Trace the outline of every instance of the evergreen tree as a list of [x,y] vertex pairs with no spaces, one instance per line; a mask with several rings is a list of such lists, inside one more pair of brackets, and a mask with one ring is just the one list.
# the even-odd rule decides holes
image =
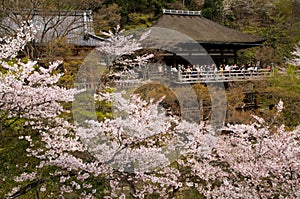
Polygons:
[[223,0],[205,0],[202,10],[202,12],[203,16],[214,21],[218,22],[222,22],[223,18]]

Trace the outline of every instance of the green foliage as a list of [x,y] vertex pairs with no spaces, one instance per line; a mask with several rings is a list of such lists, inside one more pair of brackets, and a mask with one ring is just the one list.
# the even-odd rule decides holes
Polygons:
[[108,31],[112,29],[112,27],[115,27],[120,24],[121,18],[120,14],[120,10],[121,8],[115,3],[111,3],[113,4],[102,4],[101,9],[100,8],[94,11],[93,13],[94,25],[94,29],[96,33],[100,33],[102,31]]
[[67,88],[73,88],[74,86],[75,81],[77,74],[78,71],[82,64],[82,60],[66,60],[63,64],[60,72],[63,72],[64,74],[59,80],[58,85]]
[[222,22],[223,18],[223,0],[206,0],[203,6],[202,11],[203,16],[214,21],[218,22]]
[[146,28],[152,26],[153,22],[153,15],[149,14],[136,13],[132,13],[128,15],[128,22],[125,26],[124,24],[124,28],[128,30],[132,29],[141,28]]
[[[29,146],[28,142],[23,140],[19,140],[19,136],[23,136],[27,135],[36,136],[35,132],[31,129],[24,126],[25,121],[21,119],[12,123],[9,121],[4,122],[11,125],[6,125],[1,121],[0,122],[1,127],[0,138],[0,188],[1,186],[0,194],[0,198],[4,198],[4,194],[9,192],[15,185],[14,177],[19,175],[25,171],[34,171],[35,166],[38,162],[35,158],[27,157],[27,153],[26,150]],[[1,119],[3,121],[5,116],[1,111]]]
[[244,58],[254,62],[258,60],[268,64],[271,63],[284,64],[286,58],[291,57],[291,53],[295,46],[300,41],[299,37],[299,23],[294,20],[293,13],[293,0],[277,0],[268,2],[260,0],[256,0],[252,2],[244,1],[235,1],[232,6],[231,10],[235,17],[235,20],[233,21],[231,26],[236,27],[247,33],[264,37],[266,40],[262,47],[245,50],[243,54]]
[[282,122],[289,127],[294,127],[299,124],[300,118],[300,100],[299,102],[300,96],[300,74],[295,71],[296,67],[290,66],[287,70],[287,74],[276,74],[274,78],[270,79],[270,82],[264,93],[261,94],[261,100],[263,104],[265,109],[272,109],[273,104],[277,104],[280,99],[284,102],[284,106]]
[[[164,8],[171,8],[173,2],[174,4],[175,0],[164,0],[166,1],[152,0],[148,1],[144,0],[138,0],[134,1],[130,0],[109,0],[105,1],[105,5],[110,5],[114,3],[115,3],[120,7],[121,25],[123,26],[127,26],[131,27],[135,22],[140,20],[142,26],[145,25],[143,20],[140,15],[146,15],[154,16],[153,20],[157,18],[161,15],[163,7]],[[130,23],[133,22],[133,24]],[[136,19],[134,18],[137,17]],[[150,19],[146,20],[147,21]]]
[[179,108],[180,108],[178,103],[179,103],[176,97],[172,91],[168,88],[162,85],[154,83],[150,83],[139,87],[136,91],[135,89],[135,94],[139,94],[142,98],[148,101],[152,99],[153,99],[156,101],[161,99],[164,97],[165,97],[161,103],[162,106],[167,109],[171,109],[171,110],[174,114],[178,114],[180,112]]
[[97,100],[95,103],[96,116],[98,120],[99,121],[103,121],[105,119],[112,118],[113,116],[112,109],[111,111],[112,106],[112,103],[111,102],[101,101]]

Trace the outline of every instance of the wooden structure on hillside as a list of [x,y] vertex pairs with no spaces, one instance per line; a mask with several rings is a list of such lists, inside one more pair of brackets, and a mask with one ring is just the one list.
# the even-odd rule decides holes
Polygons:
[[[204,83],[246,81],[262,80],[273,75],[273,68],[259,68],[259,66],[243,67],[234,70],[220,69],[218,65],[226,63],[227,59],[233,59],[235,63],[237,59],[237,51],[243,49],[262,45],[266,38],[246,34],[237,30],[226,27],[203,17],[200,11],[163,10],[163,14],[150,30],[150,34],[143,42],[143,48],[149,48],[158,49],[163,58],[162,62],[156,63],[150,63],[146,66],[142,66],[138,69],[134,69],[140,80],[168,81],[177,84]],[[136,80],[130,80],[127,78],[120,78],[114,82],[119,86],[124,87],[128,87],[135,84]],[[189,71],[183,69],[188,65]]]
[[[237,51],[243,49],[249,48],[262,45],[266,38],[246,34],[238,30],[232,29],[205,18],[201,15],[201,11],[166,10],[164,8],[163,14],[157,21],[154,26],[155,27],[163,28],[172,30],[177,31],[186,35],[201,45],[212,58],[217,65],[226,63],[228,59],[233,59],[235,64],[237,61]],[[189,51],[182,52],[182,54],[188,54],[193,60],[193,56],[198,56],[204,53],[202,52],[193,52],[191,46]],[[169,55],[167,61],[176,59],[180,59],[180,54],[179,56],[173,55]]]

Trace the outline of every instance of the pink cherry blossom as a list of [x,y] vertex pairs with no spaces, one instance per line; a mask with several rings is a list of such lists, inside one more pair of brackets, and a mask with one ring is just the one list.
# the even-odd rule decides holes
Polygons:
[[[17,134],[20,140],[25,140],[30,144],[26,150],[28,156],[35,157],[39,162],[34,171],[21,173],[13,179],[20,184],[13,188],[6,196],[14,198],[26,193],[23,188],[33,181],[41,182],[40,187],[33,187],[41,191],[50,191],[47,182],[51,179],[60,189],[59,196],[54,196],[52,192],[49,197],[64,198],[65,194],[73,192],[78,194],[82,198],[124,198],[128,196],[136,198],[145,198],[152,194],[158,194],[162,198],[173,198],[183,190],[192,188],[208,198],[300,198],[300,143],[300,126],[290,131],[286,130],[284,124],[274,127],[273,123],[267,124],[265,119],[253,116],[257,121],[247,125],[243,124],[228,125],[217,132],[208,124],[203,122],[199,124],[189,122],[175,116],[169,116],[158,102],[151,101],[147,102],[137,95],[126,96],[119,92],[105,93],[96,93],[94,101],[111,102],[114,107],[114,117],[103,121],[91,120],[85,121],[84,125],[79,125],[66,120],[61,114],[67,112],[60,102],[72,102],[79,91],[58,87],[56,83],[62,74],[53,74],[54,70],[62,62],[54,62],[47,68],[43,68],[34,61],[8,60],[33,37],[25,32],[32,27],[25,27],[19,31],[21,36],[14,38],[1,38],[5,42],[0,48],[1,65],[5,70],[0,75],[0,110],[6,114],[0,124],[2,128],[7,128],[2,121],[22,121],[23,128],[27,128],[39,136],[34,136],[30,134]],[[130,48],[135,50],[140,48],[137,40],[130,40],[130,35],[116,38],[114,33],[108,31],[107,35],[111,37],[109,43],[97,50],[101,52],[118,56],[124,53],[131,53]],[[274,120],[278,117],[284,107],[281,100],[277,106],[278,110]],[[94,185],[104,181],[104,186],[100,188]],[[16,51],[11,49],[12,45]],[[136,60],[141,61],[142,57]],[[18,168],[23,168],[21,164]],[[49,165],[52,169],[48,170]]]

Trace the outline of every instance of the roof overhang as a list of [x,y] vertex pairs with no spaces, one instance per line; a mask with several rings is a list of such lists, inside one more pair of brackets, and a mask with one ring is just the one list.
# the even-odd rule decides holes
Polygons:
[[210,45],[215,46],[230,46],[235,48],[240,49],[248,48],[262,45],[266,39],[258,36],[247,34],[238,30],[227,27],[210,20],[201,16],[200,11],[187,11],[169,10],[164,12],[154,25],[154,27],[168,29],[179,32],[187,36],[195,41],[200,44],[206,46]]

